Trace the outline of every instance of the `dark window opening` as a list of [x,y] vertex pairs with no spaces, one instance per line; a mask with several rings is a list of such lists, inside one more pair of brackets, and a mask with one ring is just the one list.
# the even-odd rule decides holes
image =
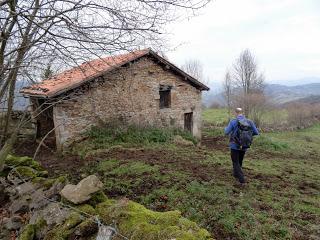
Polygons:
[[170,108],[171,106],[171,86],[164,86],[160,85],[160,91],[159,89],[160,99],[160,108]]
[[184,127],[185,131],[191,132],[192,134],[193,124],[193,113],[191,112],[189,113],[185,113],[184,116]]

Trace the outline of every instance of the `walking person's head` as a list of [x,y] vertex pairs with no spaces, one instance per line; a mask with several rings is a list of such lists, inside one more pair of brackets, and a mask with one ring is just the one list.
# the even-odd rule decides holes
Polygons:
[[243,115],[243,112],[242,108],[238,107],[239,108],[235,108],[235,114],[236,116]]

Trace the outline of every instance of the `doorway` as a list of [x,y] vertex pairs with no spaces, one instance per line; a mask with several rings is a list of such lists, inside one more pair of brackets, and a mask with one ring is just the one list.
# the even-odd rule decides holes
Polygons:
[[193,112],[189,112],[191,113],[185,113],[184,116],[184,130],[188,131],[188,132],[192,133],[193,125]]

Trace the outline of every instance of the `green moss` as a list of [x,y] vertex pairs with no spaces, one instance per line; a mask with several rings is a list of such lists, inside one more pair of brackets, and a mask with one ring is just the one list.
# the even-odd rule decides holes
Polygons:
[[51,188],[55,183],[65,183],[67,182],[67,178],[65,176],[61,176],[57,178],[49,178],[49,179],[42,176],[39,176],[32,179],[33,184],[34,183],[37,183],[43,186],[47,189]]
[[175,239],[184,240],[193,240],[212,239],[207,231],[199,227],[191,221],[181,217],[181,213],[179,211],[157,212],[149,210],[137,203],[131,201],[123,200],[119,201],[109,200],[98,205],[97,204],[96,210],[101,218],[106,224],[111,223],[114,221],[118,224],[119,232],[133,240]]
[[74,233],[77,233],[75,234],[82,237],[86,237],[86,238],[93,235],[94,234],[98,232],[98,226],[94,219],[90,218],[91,219],[87,219],[81,223],[74,229]]
[[47,226],[47,222],[42,218],[41,218],[39,219],[38,219],[35,225],[35,227],[34,227],[36,232]]
[[9,154],[6,159],[5,162],[7,164],[11,166],[27,166],[31,165],[31,164],[33,160],[32,158],[28,157],[24,156],[26,157],[22,157],[14,156]]
[[91,198],[88,203],[93,206],[95,206],[100,203],[104,202],[109,199],[107,197],[106,195],[105,195],[103,191],[99,191],[95,193],[91,196]]
[[56,180],[57,182],[62,183],[67,183],[68,181],[67,177],[65,176],[59,176]]
[[95,210],[92,206],[87,204],[82,204],[84,205],[76,206],[76,208],[82,212],[84,212],[91,215],[96,215],[96,211]]
[[39,171],[43,171],[44,170],[42,166],[36,161],[29,157],[25,156],[21,157],[10,155],[8,155],[5,161],[5,162],[7,165],[16,167],[19,166],[27,166]]
[[47,226],[47,222],[42,218],[40,218],[40,220],[39,218],[34,226],[35,234],[36,237],[40,236],[43,231]]
[[19,237],[19,240],[33,240],[35,235],[35,229],[34,225],[30,224],[26,226],[25,226],[22,232]]
[[14,169],[22,176],[20,177],[23,177],[31,179],[37,177],[37,172],[32,168],[25,166],[19,166]]
[[37,174],[37,176],[42,177],[48,177],[48,171],[39,171]]
[[78,213],[71,213],[70,215],[64,223],[63,226],[64,229],[67,230],[72,228],[79,224],[81,221],[82,223],[83,217]]
[[47,240],[64,240],[68,238],[68,236],[72,234],[73,232],[75,227],[81,223],[83,219],[83,217],[78,213],[73,212],[70,215],[65,221],[63,224],[57,227],[56,227],[47,233],[44,239]]

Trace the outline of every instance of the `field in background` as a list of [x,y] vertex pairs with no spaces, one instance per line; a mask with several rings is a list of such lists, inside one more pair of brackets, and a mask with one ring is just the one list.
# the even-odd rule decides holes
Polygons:
[[[218,126],[225,125],[228,123],[229,116],[228,115],[228,110],[225,108],[207,108],[209,109],[204,109],[203,114],[203,120],[205,124],[210,124]],[[283,109],[273,109],[275,110],[270,110],[266,112],[263,116],[262,121],[262,125],[266,126],[275,125],[282,125],[287,123],[288,121],[288,114],[287,110]],[[231,111],[231,114],[230,119],[234,118],[234,115]]]

